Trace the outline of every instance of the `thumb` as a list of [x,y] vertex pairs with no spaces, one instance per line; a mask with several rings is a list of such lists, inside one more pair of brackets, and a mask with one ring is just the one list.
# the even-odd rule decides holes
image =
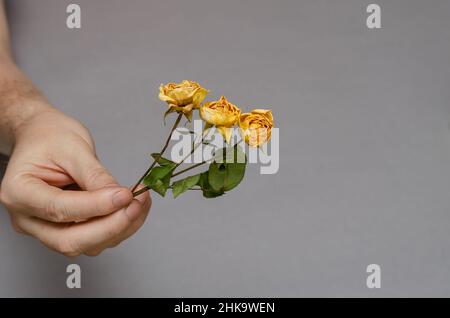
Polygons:
[[[109,214],[129,205],[132,201],[133,197],[131,192],[128,188],[120,186],[112,175],[101,165],[92,149],[81,147],[71,155],[65,157],[64,168],[66,172],[76,183],[82,191],[57,191],[49,187],[45,187],[41,193],[42,206],[49,207],[49,202],[53,201],[48,210],[52,210],[51,214],[56,215],[56,219],[60,219],[59,210],[64,210],[65,219],[69,218],[74,220]],[[33,195],[28,194],[28,200],[32,201]],[[38,182],[29,182],[36,187]],[[43,218],[48,219],[45,215]],[[42,217],[42,213],[38,217]]]
[[129,189],[116,187],[108,187],[91,191],[79,191],[63,190],[49,185],[37,178],[27,176],[28,180],[23,180],[22,185],[22,191],[18,192],[14,194],[16,200],[19,200],[24,207],[29,207],[22,209],[24,214],[53,222],[67,222],[80,221],[95,217],[106,215],[114,212],[128,205],[132,200],[132,195]]

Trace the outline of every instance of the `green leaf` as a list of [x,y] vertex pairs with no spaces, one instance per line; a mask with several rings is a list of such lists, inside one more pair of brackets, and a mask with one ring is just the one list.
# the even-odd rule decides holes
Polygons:
[[160,155],[162,154],[156,153],[152,153],[151,155],[157,163],[161,166],[165,166],[173,164],[175,164],[174,162],[165,158]]
[[211,188],[216,190],[217,191],[223,190],[224,186],[224,184],[227,172],[226,171],[225,164],[222,164],[214,162],[210,164],[208,172],[208,182],[211,186]]
[[236,144],[232,147],[228,147],[219,149],[220,150],[215,151],[213,160],[216,162],[220,163],[225,162],[233,162],[246,163],[247,159],[245,154],[240,146]]
[[167,164],[169,165],[154,167],[148,175],[144,178],[143,183],[149,187],[154,184],[157,180],[161,180],[162,179],[167,175],[172,172],[176,165],[174,164]]
[[185,192],[194,186],[199,182],[201,175],[202,174],[198,174],[196,175],[187,177],[183,179],[177,181],[172,184],[172,191],[174,198]]
[[223,195],[226,192],[220,191],[222,192],[218,192],[211,190],[204,190],[203,192],[203,196],[206,198],[215,198]]
[[[213,190],[218,192],[221,191],[229,191],[237,186],[242,180],[245,174],[246,164],[247,160],[245,155],[239,147],[236,145],[233,147],[223,148],[218,155],[216,155],[217,160],[210,164],[208,172],[208,182]],[[243,155],[243,158],[238,156]],[[245,161],[243,162],[237,162],[239,161]]]
[[201,173],[200,176],[199,181],[198,179],[197,185],[198,185],[203,189],[207,187],[208,187],[208,171]]
[[154,167],[146,177],[144,178],[143,183],[151,189],[163,196],[164,196],[168,187],[170,183],[170,179],[173,171],[176,166],[176,163],[168,163],[163,166]]
[[209,179],[208,175],[208,171],[202,173],[197,184],[198,185],[202,188],[204,198],[214,198],[222,195],[226,192],[222,191],[217,191],[213,190],[208,180]]
[[150,188],[159,194],[164,197],[170,184],[170,180],[172,175],[172,172],[171,172],[161,179],[157,180],[154,184],[150,186]]

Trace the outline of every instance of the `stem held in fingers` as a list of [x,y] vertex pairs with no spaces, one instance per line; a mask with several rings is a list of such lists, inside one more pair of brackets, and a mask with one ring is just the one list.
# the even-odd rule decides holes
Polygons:
[[150,189],[146,186],[144,187],[139,190],[135,192],[133,192],[133,197],[136,197],[148,191]]
[[[161,156],[166,150],[170,142],[173,133],[178,126],[182,118],[183,114],[184,113],[180,113],[177,118],[166,141],[160,153]],[[133,187],[131,191],[133,193],[134,193],[137,188],[139,185],[151,170],[152,170],[156,163],[155,159],[151,165],[136,183]],[[144,193],[146,191],[144,191],[137,194],[133,194],[133,195],[134,197],[137,195]],[[142,189],[137,192],[144,190]]]

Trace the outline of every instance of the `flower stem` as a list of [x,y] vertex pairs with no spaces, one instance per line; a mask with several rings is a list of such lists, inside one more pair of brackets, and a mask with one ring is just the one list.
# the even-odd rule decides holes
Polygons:
[[135,192],[133,192],[133,197],[135,197],[139,196],[139,195],[144,193],[148,191],[151,188],[149,188],[146,186],[144,187],[139,190]]
[[[189,167],[177,173],[172,176],[173,177],[177,176],[185,172],[195,168],[208,162],[206,161],[204,161],[204,162],[196,164],[196,165]],[[135,192],[133,192],[133,197],[136,197],[151,189],[147,186],[146,186]],[[201,188],[196,188],[194,189],[188,189],[191,190],[201,190]],[[171,186],[167,188],[172,188]]]
[[195,164],[195,165],[188,167],[172,175],[172,177],[175,177],[183,173],[200,166],[206,163],[207,163],[207,161],[203,161],[203,162]]
[[[183,173],[193,169],[202,165],[209,162],[214,160],[214,157],[209,159],[186,168],[172,175],[172,177],[175,177]],[[238,146],[243,140],[242,139],[234,145]],[[178,164],[179,166],[184,160]]]
[[[152,170],[156,163],[155,159],[152,164],[150,166],[137,182],[133,187],[131,191],[132,192],[134,197],[147,191],[148,189],[149,188],[145,187],[140,190],[136,192],[135,191],[140,184],[150,171]],[[170,142],[172,134],[179,124],[182,118],[183,114],[181,113],[180,113],[177,118],[174,124],[166,141],[165,144],[160,152],[161,156],[166,150]]]
[[[207,134],[208,134],[209,130],[205,132],[202,135],[202,137],[201,142],[194,146],[190,153],[178,163],[177,164],[174,169],[175,169],[181,165],[189,156],[193,154],[198,147],[203,141]],[[172,177],[178,176],[179,175],[183,173],[201,165],[202,165],[208,161],[204,161],[204,162],[199,163],[180,171],[172,175]],[[150,189],[150,188],[146,186],[144,187],[138,191],[134,192],[135,188],[133,189],[132,194],[133,192],[133,197],[135,197],[143,193],[144,193]],[[148,170],[144,176],[152,169],[155,163],[155,161],[150,168]],[[142,181],[141,179],[138,184]]]
[[[195,145],[194,145],[189,154],[184,157],[180,162],[178,162],[174,169],[174,170],[180,166],[189,156],[193,155],[200,145],[203,144],[204,140],[208,134],[211,128],[207,128],[209,129],[203,131],[200,142]],[[176,173],[178,174],[174,174],[173,177],[179,174],[181,173]]]
[[[186,168],[172,175],[172,177],[175,177],[204,164],[210,162],[214,160],[214,157],[207,160],[206,160]],[[184,161],[188,156],[193,154],[197,148],[203,141],[207,134],[207,133],[203,135],[202,134],[202,138],[201,142],[196,145],[191,151],[191,153],[178,163],[176,167],[177,167],[183,163]],[[141,189],[135,192],[133,192],[133,197],[135,197],[149,190],[150,189],[146,186]],[[235,144],[235,145],[239,145],[243,140],[241,139],[240,141]],[[190,189],[193,190],[202,190],[200,189]]]

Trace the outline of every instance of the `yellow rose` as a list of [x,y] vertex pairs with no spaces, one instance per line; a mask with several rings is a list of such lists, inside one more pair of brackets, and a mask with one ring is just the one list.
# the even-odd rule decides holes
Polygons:
[[239,108],[227,101],[227,100],[223,95],[218,101],[208,102],[203,105],[200,109],[200,116],[207,124],[216,126],[218,130],[223,136],[227,143],[230,143],[232,132],[232,127],[239,121],[239,117],[241,112]]
[[258,147],[263,144],[269,141],[271,136],[271,129],[274,127],[273,120],[272,110],[256,109],[249,113],[245,113],[241,115],[239,120],[240,132],[242,137],[247,144],[252,147]]
[[200,107],[200,104],[206,96],[209,91],[202,87],[196,82],[184,80],[180,83],[169,83],[165,85],[161,84],[159,91],[159,98],[163,101],[167,102],[169,106],[169,110],[165,113],[168,114],[174,112],[183,113],[190,121],[192,117],[192,110]]

